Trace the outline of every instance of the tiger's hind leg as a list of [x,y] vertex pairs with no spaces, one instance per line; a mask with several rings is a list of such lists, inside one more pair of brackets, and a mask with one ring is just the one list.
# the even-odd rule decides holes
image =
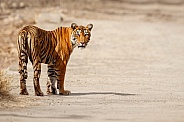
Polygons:
[[25,44],[21,38],[22,37],[19,37],[18,42],[19,46],[18,47],[19,63],[19,67],[20,79],[20,95],[28,95],[27,89],[26,86],[26,80],[28,76],[27,71],[27,67],[28,59],[27,50]]
[[41,63],[37,62],[34,62],[33,64],[34,76],[33,80],[34,84],[35,94],[37,96],[43,96],[43,92],[41,90],[39,80],[41,72]]
[[[56,77],[55,66],[54,64],[48,64],[48,73],[47,71],[48,75],[47,86],[47,94],[57,94],[57,90],[55,86],[56,81]],[[50,89],[51,86],[51,91]]]
[[28,92],[26,86],[26,80],[28,76],[27,73],[27,61],[26,61],[19,59],[19,66],[20,80],[20,95],[28,95]]

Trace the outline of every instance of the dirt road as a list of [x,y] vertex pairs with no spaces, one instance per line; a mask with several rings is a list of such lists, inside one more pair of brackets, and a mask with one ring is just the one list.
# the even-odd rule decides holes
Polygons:
[[[30,121],[82,121],[116,121],[161,122],[165,121],[170,122],[180,122],[184,121],[184,99],[183,95],[184,91],[184,54],[184,39],[182,35],[184,32],[183,23],[163,22],[157,22],[125,21],[110,21],[75,19],[77,23],[86,24],[90,22],[94,24],[94,28],[91,41],[86,49],[84,50],[75,49],[71,57],[67,70],[65,83],[66,88],[72,91],[71,96],[60,96],[58,95],[39,97],[34,96],[32,80],[32,68],[30,64],[28,67],[29,73],[28,86],[29,96],[19,96],[26,102],[20,103],[17,100],[17,104],[22,104],[23,109],[6,110],[0,111],[0,118],[1,122],[13,121],[17,122]],[[18,74],[15,66],[11,66],[9,72],[10,74],[14,74],[14,77],[12,94],[17,95],[19,91],[18,85]],[[41,80],[42,89],[46,94],[46,66],[43,64]],[[68,26],[71,20],[68,20],[68,23],[63,24]],[[30,103],[34,105],[27,105]]]
[[[58,24],[48,23],[37,23],[37,26],[46,29],[54,29],[60,25],[65,26],[69,26],[73,22],[84,25],[89,23],[93,23],[94,27],[92,31],[92,38],[86,49],[80,50],[76,48],[71,56],[67,69],[65,81],[65,88],[72,91],[71,96],[50,95],[46,95],[46,84],[47,79],[46,70],[46,65],[42,65],[41,84],[42,91],[45,93],[45,96],[41,97],[34,96],[33,83],[33,73],[32,66],[28,64],[28,73],[29,77],[27,83],[29,96],[22,96],[18,95],[19,91],[19,75],[17,71],[17,63],[10,65],[7,73],[13,76],[13,80],[11,84],[11,93],[14,97],[10,100],[1,101],[0,106],[0,122],[22,122],[43,121],[47,122],[52,121],[77,121],[81,122],[92,121],[100,122],[107,121],[149,122],[184,122],[184,37],[183,6],[165,5],[161,1],[161,5],[145,3],[144,4],[132,5],[128,2],[123,3],[119,0],[115,2],[109,0],[103,8],[104,3],[97,1],[93,4],[77,4],[71,1],[68,5],[72,6],[70,12],[64,11],[65,15],[70,15],[70,17],[66,16],[62,22]],[[58,11],[58,8],[43,10],[48,12]],[[9,109],[3,109],[3,106],[8,103]],[[79,9],[75,10],[76,4]],[[68,7],[63,4],[64,9]],[[36,9],[37,13],[41,11]]]

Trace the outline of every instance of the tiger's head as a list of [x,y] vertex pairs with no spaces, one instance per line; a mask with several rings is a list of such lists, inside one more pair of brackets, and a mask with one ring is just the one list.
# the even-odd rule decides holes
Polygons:
[[79,26],[75,23],[72,23],[71,25],[72,31],[73,29],[71,36],[71,40],[73,47],[77,47],[81,49],[84,49],[87,45],[90,40],[91,33],[92,27],[93,29],[93,24],[89,24],[85,27],[83,26]]

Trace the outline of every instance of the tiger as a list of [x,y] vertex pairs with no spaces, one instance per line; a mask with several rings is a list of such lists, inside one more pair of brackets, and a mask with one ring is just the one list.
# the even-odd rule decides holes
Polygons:
[[[40,87],[39,79],[41,74],[41,65],[42,63],[47,64],[47,68],[48,68],[47,72],[48,78],[46,85],[47,85],[47,94],[57,94],[57,89],[60,89],[59,90],[59,94],[62,95],[68,95],[72,93],[68,90],[64,90],[64,82],[66,70],[66,67],[69,60],[70,56],[73,51],[75,47],[77,47],[81,49],[85,48],[90,40],[91,35],[91,31],[93,27],[93,24],[89,24],[86,26],[81,26],[83,25],[78,26],[76,23],[72,23],[70,27],[59,27],[56,29],[51,31],[47,31],[36,26],[30,25],[23,27],[19,32],[17,41],[18,49],[19,68],[18,72],[20,73],[20,95],[29,95],[29,94],[26,87],[26,81],[28,77],[27,67],[28,59],[29,59],[32,64],[34,73],[33,82],[35,94],[37,96],[42,96],[44,95]],[[57,81],[57,88],[55,85]]]

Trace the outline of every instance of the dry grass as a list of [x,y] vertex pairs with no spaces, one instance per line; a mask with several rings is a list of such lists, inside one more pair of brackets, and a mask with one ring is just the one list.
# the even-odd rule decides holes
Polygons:
[[0,71],[0,102],[1,100],[0,105],[0,109],[7,108],[11,108],[17,104],[15,102],[16,100],[14,96],[10,94],[10,84],[12,80],[11,76],[8,76],[5,71],[1,70]]
[[0,71],[0,99],[2,99],[8,97],[9,97],[10,85],[11,77],[6,75],[7,74],[3,71]]
[[34,105],[38,105],[41,103],[34,102],[38,99],[37,98],[33,98],[29,96],[19,96],[13,95],[9,92],[12,90],[11,87],[11,83],[13,79],[12,76],[8,75],[7,75],[5,71],[0,70],[0,107],[1,111],[3,109],[8,109],[21,108],[28,107]]

